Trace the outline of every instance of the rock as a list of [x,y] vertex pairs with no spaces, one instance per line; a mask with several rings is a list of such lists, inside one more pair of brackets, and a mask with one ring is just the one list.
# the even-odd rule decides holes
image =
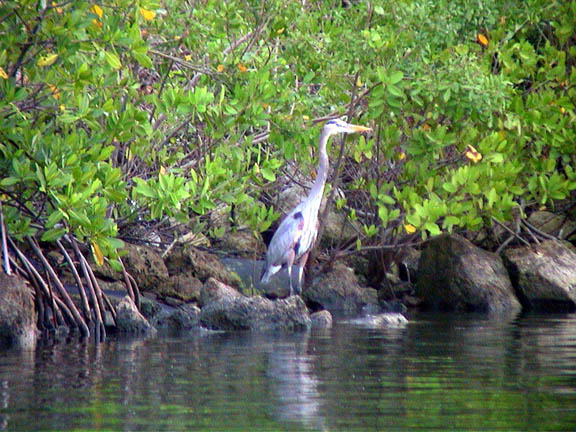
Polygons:
[[201,292],[199,302],[200,308],[212,302],[215,302],[224,299],[229,299],[243,296],[237,290],[211,277],[203,286]]
[[34,347],[37,338],[35,305],[30,287],[19,277],[14,275],[9,276],[0,268],[0,345],[5,346],[14,346],[30,348]]
[[313,313],[310,317],[312,328],[316,328],[323,329],[332,328],[333,324],[333,320],[332,315],[328,310],[324,310]]
[[[262,271],[262,268],[264,261],[244,258],[223,258],[222,262],[226,267],[228,269],[239,277],[241,281],[241,285],[246,289],[256,289],[261,293],[266,291],[267,287],[260,284],[260,279]],[[275,275],[270,282],[272,285],[279,275]],[[286,280],[286,289],[288,286],[287,277]]]
[[171,276],[165,288],[161,290],[160,294],[162,294],[174,297],[185,302],[198,301],[203,284],[198,278],[189,274],[180,274]]
[[418,266],[421,255],[421,251],[415,249],[410,247],[403,248],[399,257],[398,267],[400,279],[412,283],[416,283],[418,279]]
[[230,287],[226,289],[213,283],[204,286],[213,293],[209,295],[201,295],[206,301],[200,312],[200,323],[208,329],[217,330],[257,330],[261,331],[278,330],[305,330],[311,327],[310,317],[306,306],[299,296],[293,296],[286,299],[273,301],[259,296],[247,297],[237,292]]
[[573,249],[565,244],[551,240],[527,247],[522,247],[504,250],[504,262],[510,273],[513,284],[523,305],[529,308],[550,311],[576,311],[576,254]]
[[320,240],[323,247],[331,247],[347,243],[358,237],[358,232],[361,232],[361,228],[353,226],[354,222],[348,219],[345,214],[340,213],[333,209],[333,210],[329,212],[324,222],[324,229],[322,237]]
[[239,277],[233,273],[229,271],[216,255],[202,251],[193,247],[180,247],[174,249],[166,258],[165,262],[170,275],[188,274],[193,276],[202,282],[206,282],[211,277],[216,279],[228,285],[239,287],[241,282]]
[[377,328],[398,327],[403,327],[409,322],[402,314],[398,313],[394,313],[384,313],[376,315],[368,315],[360,318],[354,319],[350,321],[351,324],[363,327],[377,329]]
[[155,333],[155,329],[144,316],[140,313],[132,300],[129,296],[125,296],[118,304],[116,307],[116,331],[124,333],[138,335],[144,335],[152,333]]
[[305,287],[302,295],[304,300],[315,309],[325,309],[336,315],[354,315],[359,314],[366,305],[371,304],[378,305],[377,292],[371,288],[364,288],[360,286],[355,274],[351,269],[338,263],[332,270],[315,278],[308,287]]
[[153,326],[159,330],[166,331],[170,333],[179,333],[200,328],[200,310],[196,305],[188,304],[180,307],[174,310],[162,311],[152,319]]
[[560,214],[556,214],[546,211],[535,211],[528,217],[528,222],[536,228],[546,233],[557,237],[561,239],[565,239],[572,235],[573,237],[576,232],[576,222],[566,218],[566,216]]
[[[148,321],[152,321],[153,318],[160,314],[162,310],[162,306],[154,299],[150,299],[143,295],[140,298],[140,312]],[[149,293],[145,295],[150,295]]]
[[422,305],[441,309],[495,313],[517,310],[521,307],[516,297],[509,277],[500,257],[477,247],[467,240],[457,235],[441,235],[430,240],[424,249],[419,264],[419,277],[416,286],[416,295],[422,299]]
[[261,256],[265,251],[265,246],[261,238],[256,238],[251,231],[245,230],[239,230],[237,231],[232,231],[225,234],[220,240],[221,244],[220,246],[223,250],[232,251],[238,256],[250,257]]
[[144,291],[156,291],[167,284],[169,276],[168,270],[161,255],[153,248],[148,246],[125,243],[124,250],[128,253],[122,259],[128,273],[133,276],[139,288]]

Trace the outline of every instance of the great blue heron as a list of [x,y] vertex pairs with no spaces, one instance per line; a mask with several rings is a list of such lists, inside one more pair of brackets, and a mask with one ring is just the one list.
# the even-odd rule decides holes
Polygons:
[[340,119],[334,119],[325,123],[320,136],[318,145],[319,161],[317,168],[316,178],[308,195],[304,200],[288,213],[274,234],[268,248],[261,279],[261,283],[267,283],[271,277],[283,268],[287,268],[290,285],[290,297],[294,292],[292,273],[292,267],[295,263],[298,268],[298,281],[296,293],[300,294],[301,288],[303,271],[311,249],[316,240],[318,232],[318,214],[328,173],[329,163],[326,147],[329,138],[333,135],[341,133],[358,133],[371,131],[371,128],[349,124]]

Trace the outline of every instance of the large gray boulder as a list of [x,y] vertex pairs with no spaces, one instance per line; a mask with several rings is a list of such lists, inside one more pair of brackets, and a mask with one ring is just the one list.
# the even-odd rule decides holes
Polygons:
[[302,299],[297,296],[275,301],[258,296],[252,297],[247,297],[239,293],[232,288],[213,280],[209,280],[205,285],[204,291],[201,295],[203,305],[200,314],[200,322],[202,326],[214,330],[256,330],[260,331],[279,330],[308,330],[311,326],[310,315]]
[[9,276],[0,269],[0,345],[7,346],[34,347],[37,338],[36,323],[36,316],[33,297],[30,287],[26,284],[24,280],[17,276]]
[[519,310],[521,306],[515,295],[509,276],[499,256],[474,246],[471,242],[458,235],[441,235],[430,240],[427,244],[422,253],[419,264],[419,275],[416,287],[416,295],[422,299],[423,305],[439,309],[496,313]]
[[324,309],[330,311],[333,315],[340,316],[351,316],[360,314],[367,306],[371,305],[379,309],[376,289],[369,288],[365,288],[360,285],[353,270],[341,264],[337,264],[331,270],[314,278],[309,286],[304,288],[302,295],[305,301],[315,309]]
[[566,244],[550,240],[530,247],[521,247],[513,249],[507,249],[504,254],[504,262],[510,273],[512,281],[518,293],[520,301],[528,308],[549,311],[576,311],[576,252]]

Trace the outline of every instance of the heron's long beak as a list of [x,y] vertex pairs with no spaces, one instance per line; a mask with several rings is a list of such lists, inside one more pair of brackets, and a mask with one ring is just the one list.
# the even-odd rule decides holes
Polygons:
[[358,125],[350,125],[350,130],[351,128],[352,133],[356,133],[371,132],[372,130],[372,128],[362,126]]

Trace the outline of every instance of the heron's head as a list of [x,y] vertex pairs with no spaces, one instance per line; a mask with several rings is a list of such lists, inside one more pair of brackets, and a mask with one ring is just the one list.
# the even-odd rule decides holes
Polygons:
[[346,134],[357,133],[368,132],[373,129],[367,127],[356,125],[350,124],[340,119],[333,119],[326,122],[323,128],[323,132],[331,135],[342,133],[348,133]]

